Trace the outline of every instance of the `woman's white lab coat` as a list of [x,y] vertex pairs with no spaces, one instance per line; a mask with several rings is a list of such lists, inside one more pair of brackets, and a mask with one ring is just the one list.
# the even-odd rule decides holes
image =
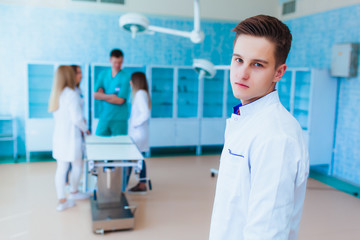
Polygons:
[[[80,97],[80,103],[82,114],[84,114],[84,99],[82,93],[82,92],[79,87],[75,87],[75,89],[74,89],[76,93],[78,93]],[[85,121],[84,115],[83,118]]]
[[297,122],[280,103],[278,95],[276,91],[240,108],[240,115],[232,114],[231,118],[227,120],[224,148],[221,157],[210,231],[210,240],[216,240],[292,240],[296,240],[303,206],[309,167],[307,148],[301,128]]
[[132,102],[130,119],[129,120],[129,125],[128,134],[137,146],[141,152],[145,152],[149,150],[149,121],[150,115],[149,102],[146,90],[138,90],[136,93]]
[[81,99],[78,93],[74,90],[70,88],[66,87],[60,95],[59,100],[59,108],[53,113],[55,125],[54,127],[53,142],[53,159],[69,162],[82,159],[82,139],[81,132],[87,132],[87,127],[83,119],[81,104]]

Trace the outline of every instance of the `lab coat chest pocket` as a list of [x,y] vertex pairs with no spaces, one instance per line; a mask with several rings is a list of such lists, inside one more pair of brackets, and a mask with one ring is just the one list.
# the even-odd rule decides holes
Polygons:
[[231,182],[234,183],[234,187],[235,189],[239,187],[239,185],[245,184],[248,181],[249,177],[249,167],[248,158],[246,154],[246,153],[241,152],[241,149],[238,150],[230,148],[226,148],[228,149],[224,149],[224,154],[222,160],[223,161],[221,164],[225,173],[227,180],[227,182]]
[[225,145],[222,153],[220,167],[220,171],[224,172],[223,176],[226,176],[224,181],[231,184],[234,184],[234,188],[237,189],[248,181],[250,173],[249,169],[248,154],[248,145],[246,141],[239,137],[239,134],[233,134],[244,131],[240,124],[239,126],[239,122],[234,122],[233,119],[228,119],[227,122],[225,134]]
[[232,168],[237,169],[242,172],[247,170],[248,168],[248,159],[245,153],[242,152],[238,150],[238,151],[235,149],[227,148],[226,151],[227,151],[226,156],[227,164],[231,166]]

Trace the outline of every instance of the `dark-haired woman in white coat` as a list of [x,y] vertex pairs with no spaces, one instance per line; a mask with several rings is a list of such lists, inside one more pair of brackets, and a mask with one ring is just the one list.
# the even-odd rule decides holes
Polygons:
[[[57,162],[57,167],[55,177],[55,183],[57,195],[59,202],[57,208],[58,211],[62,211],[68,208],[75,206],[74,200],[84,199],[90,196],[77,190],[81,176],[82,168],[82,132],[88,134],[90,133],[83,119],[81,107],[81,100],[79,95],[75,90],[75,75],[73,69],[69,66],[60,66],[57,70],[50,98],[49,108],[49,112],[53,112],[54,120],[53,147],[53,157]],[[70,161],[72,165],[72,169],[70,179],[71,190],[68,200],[65,195],[65,180]]]
[[[151,104],[148,87],[147,81],[144,73],[140,72],[136,72],[132,74],[130,84],[132,88],[132,92],[133,98],[131,107],[131,111],[129,123],[128,133],[130,137],[134,142],[137,146],[140,151],[144,153],[149,151],[149,124]],[[146,168],[145,159],[142,162],[142,168],[140,172],[140,180],[138,184],[130,189],[129,188],[129,192],[139,193],[143,193],[147,191],[146,184]]]

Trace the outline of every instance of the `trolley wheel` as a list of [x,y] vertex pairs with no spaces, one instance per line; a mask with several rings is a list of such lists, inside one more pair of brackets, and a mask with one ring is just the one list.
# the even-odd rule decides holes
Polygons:
[[152,187],[151,180],[148,180],[149,190],[152,190]]
[[96,229],[95,232],[97,234],[105,235],[104,234],[104,229]]

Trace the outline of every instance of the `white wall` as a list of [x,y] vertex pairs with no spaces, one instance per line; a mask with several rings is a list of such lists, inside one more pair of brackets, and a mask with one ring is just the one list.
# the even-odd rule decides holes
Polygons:
[[[206,19],[232,21],[239,21],[247,17],[259,14],[266,14],[279,17],[283,20],[287,20],[338,8],[360,3],[360,0],[296,0],[296,13],[281,16],[282,10],[281,3],[288,0],[200,0],[201,18]],[[159,15],[193,18],[193,0],[125,0],[125,5],[98,3],[76,2],[69,0],[0,0],[0,3],[23,5],[28,5],[48,7],[72,9],[75,11],[79,11],[101,12],[109,14],[118,14],[124,12],[137,12],[149,15]]]
[[[76,2],[69,0],[0,0],[0,3],[26,5],[31,5],[47,7],[64,8],[72,8],[77,11],[82,9],[86,11],[92,11],[117,14],[120,12],[136,12],[153,15],[159,15],[183,17],[193,17],[193,0],[125,0],[125,5],[98,3]],[[279,0],[200,0],[201,17],[204,19],[223,20],[228,21],[238,21],[247,17],[259,14],[266,14],[276,16],[278,13]]]
[[[348,6],[360,3],[360,0],[296,0],[296,12],[294,13],[283,16],[281,16],[282,10],[280,3],[278,6],[278,15],[281,19],[286,20],[299,17],[317,13]],[[284,2],[287,0],[281,0],[278,2]]]

